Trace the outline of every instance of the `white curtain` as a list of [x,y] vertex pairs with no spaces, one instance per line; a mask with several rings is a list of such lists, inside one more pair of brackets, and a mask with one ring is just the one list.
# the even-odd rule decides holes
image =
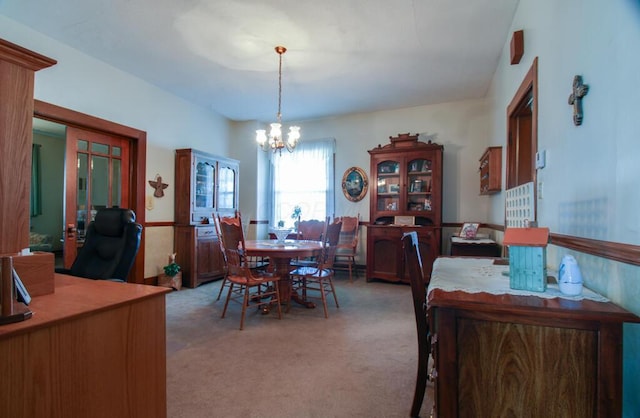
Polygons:
[[291,154],[284,149],[282,154],[274,153],[271,157],[271,176],[272,198],[270,224],[276,226],[281,219],[287,227],[293,227],[295,220],[291,216],[296,206],[301,207],[301,219],[315,219],[324,220],[326,216],[331,216],[335,213],[334,198],[334,168],[335,138],[310,141],[301,141]]

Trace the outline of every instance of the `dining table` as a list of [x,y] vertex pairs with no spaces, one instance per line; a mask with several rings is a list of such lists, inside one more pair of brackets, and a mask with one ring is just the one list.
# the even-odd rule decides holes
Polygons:
[[292,269],[291,264],[291,260],[295,258],[316,256],[321,252],[323,245],[322,241],[300,240],[295,240],[287,239],[282,242],[275,240],[249,240],[245,241],[245,250],[248,256],[255,256],[268,257],[273,266],[273,274],[280,277],[279,288],[281,302],[288,304],[291,299],[299,304],[309,308],[315,308],[315,304],[306,300],[293,289],[290,274]]

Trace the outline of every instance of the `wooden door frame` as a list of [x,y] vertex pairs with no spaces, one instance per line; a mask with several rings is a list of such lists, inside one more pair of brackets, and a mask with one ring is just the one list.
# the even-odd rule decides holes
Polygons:
[[[506,178],[505,185],[507,189],[510,183],[510,179],[513,174],[514,167],[512,167],[511,154],[510,146],[511,146],[510,136],[512,135],[513,121],[517,115],[530,90],[532,95],[531,118],[531,160],[532,180],[535,186],[537,186],[537,171],[535,167],[535,157],[538,147],[538,68],[538,58],[535,57],[531,66],[507,108],[507,125],[506,130],[507,134],[506,143]],[[537,187],[534,187],[534,201],[536,217],[537,217]]]
[[145,248],[145,190],[147,133],[143,131],[55,105],[34,99],[34,117],[40,118],[65,125],[98,132],[116,135],[127,138],[131,141],[130,168],[131,177],[130,194],[137,220],[144,228],[141,235],[140,250],[136,258],[129,278],[129,282],[144,283]]

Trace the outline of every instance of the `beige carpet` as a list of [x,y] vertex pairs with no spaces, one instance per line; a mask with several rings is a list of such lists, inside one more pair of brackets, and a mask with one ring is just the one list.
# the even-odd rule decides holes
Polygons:
[[[205,284],[195,289],[185,289],[167,294],[167,374],[168,418],[225,417],[297,417],[408,417],[415,384],[417,357],[417,343],[410,287],[380,282],[367,283],[362,277],[349,284],[348,276],[340,274],[336,280],[340,309],[330,302],[328,319],[324,318],[322,308],[308,309],[296,305],[279,321],[276,314],[262,315],[254,309],[248,312],[244,330],[239,332],[240,305],[231,305],[226,318],[220,318],[224,300],[215,302],[221,281]],[[426,417],[431,408],[432,386],[428,386],[421,416]]]

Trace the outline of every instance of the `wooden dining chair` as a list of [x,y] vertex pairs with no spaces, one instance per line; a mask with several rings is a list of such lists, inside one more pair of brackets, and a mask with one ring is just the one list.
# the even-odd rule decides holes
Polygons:
[[[260,256],[248,256],[247,254],[244,258],[248,267],[255,273],[259,275],[266,271],[270,271],[271,269],[270,263],[268,257]],[[219,301],[223,292],[226,287],[227,289],[230,283],[227,278],[229,272],[225,271],[225,275],[224,276],[217,296],[216,301]],[[218,223],[214,222],[216,228],[216,232],[219,238],[220,234]],[[221,239],[219,239],[220,246],[224,256],[224,247]],[[239,211],[236,211],[234,216],[239,218],[241,216]],[[218,216],[214,214],[214,219]],[[225,270],[227,269],[225,264]]]
[[[326,217],[325,221],[315,220],[298,221],[297,234],[297,239],[299,240],[322,241],[324,233],[326,232],[326,228],[329,223],[330,218]],[[316,257],[306,257],[304,258],[297,258],[292,260],[290,264],[294,268],[309,266],[312,267],[317,265]]]
[[359,234],[359,213],[356,217],[344,216],[338,218],[342,223],[342,228],[340,232],[340,237],[336,253],[334,269],[339,270],[348,270],[350,283],[352,281],[352,276],[354,269],[357,277],[357,271],[355,263],[355,258],[357,254],[357,250]]
[[246,312],[249,306],[264,307],[275,302],[278,313],[278,319],[282,318],[281,312],[279,286],[279,277],[265,273],[257,275],[249,266],[246,257],[245,244],[241,218],[239,213],[232,217],[216,217],[216,229],[218,233],[226,264],[227,270],[226,279],[230,285],[221,317],[224,318],[230,301],[241,303],[242,307],[240,330],[243,329]]
[[310,240],[315,241],[321,241],[325,226],[327,221],[322,221],[315,219],[310,220],[305,220],[299,221],[297,227],[297,231],[298,239]]
[[[290,273],[293,283],[294,289],[302,291],[303,300],[307,300],[309,296],[309,292],[318,292],[323,305],[325,318],[328,318],[327,295],[332,293],[337,309],[339,305],[332,278],[333,279],[334,274],[333,265],[341,228],[342,224],[338,222],[327,224],[325,228],[322,251],[318,257],[314,266],[300,266]],[[287,306],[288,311],[291,306]]]
[[403,234],[402,242],[406,266],[409,276],[411,286],[414,309],[416,321],[418,344],[418,367],[415,391],[411,409],[411,417],[419,417],[419,413],[424,399],[428,377],[428,363],[431,347],[431,338],[429,329],[426,296],[426,291],[428,284],[428,280],[425,280],[418,240],[418,236],[416,230]]

